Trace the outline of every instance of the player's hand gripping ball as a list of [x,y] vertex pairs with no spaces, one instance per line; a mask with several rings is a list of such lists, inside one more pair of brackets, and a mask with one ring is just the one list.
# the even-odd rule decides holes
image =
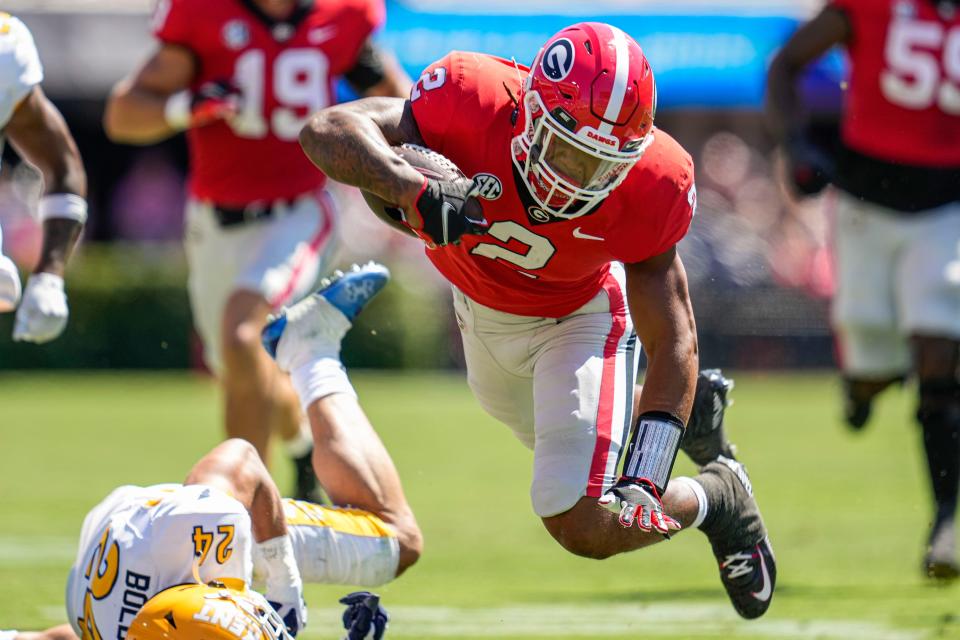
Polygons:
[[458,243],[464,234],[483,235],[489,226],[484,217],[480,203],[476,197],[476,186],[449,159],[429,149],[415,145],[405,144],[392,149],[425,177],[426,182],[415,206],[406,211],[367,191],[361,191],[367,203],[376,215],[395,228],[405,233],[422,239],[430,245],[441,246]]

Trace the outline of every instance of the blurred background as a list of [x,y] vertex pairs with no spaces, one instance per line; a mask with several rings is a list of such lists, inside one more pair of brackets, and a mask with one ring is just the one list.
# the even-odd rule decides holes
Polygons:
[[[656,73],[660,98],[657,122],[691,152],[696,161],[699,207],[690,235],[682,242],[682,253],[690,278],[705,365],[744,368],[825,368],[834,362],[826,307],[832,286],[826,244],[828,205],[822,198],[798,202],[789,198],[779,178],[778,156],[762,124],[765,66],[781,42],[822,3],[812,0],[670,1],[602,0],[586,3],[567,0],[387,0],[387,23],[380,36],[414,79],[426,65],[453,49],[490,52],[528,64],[549,35],[573,20],[590,19],[613,22],[640,41]],[[180,245],[186,154],[182,137],[146,149],[116,145],[107,140],[100,125],[105,97],[112,85],[151,50],[148,21],[152,0],[11,0],[1,6],[22,18],[33,31],[46,71],[45,90],[63,112],[80,147],[89,173],[91,218],[67,279],[72,315],[66,334],[45,349],[0,339],[0,368],[202,368],[185,295],[185,265]],[[395,268],[398,286],[388,288],[382,303],[360,320],[378,331],[355,331],[345,351],[347,364],[376,368],[450,368],[460,366],[459,341],[447,299],[448,289],[427,263],[418,244],[388,229],[367,213],[358,193],[345,190],[352,209],[342,217],[346,248],[341,263],[374,256]],[[0,174],[0,215],[6,252],[26,271],[34,264],[40,248],[40,227],[32,216],[39,178],[7,149]],[[835,54],[808,71],[804,99],[826,119],[839,108],[844,60]],[[8,335],[12,316],[0,316],[0,335]]]
[[[379,590],[393,616],[390,638],[547,637],[556,640],[608,637],[724,638],[905,640],[960,638],[956,590],[936,588],[919,571],[929,515],[919,431],[912,427],[915,399],[906,389],[884,394],[867,434],[843,429],[827,309],[833,286],[827,247],[831,196],[792,200],[779,176],[781,160],[763,124],[762,107],[766,66],[782,42],[823,3],[810,0],[387,0],[387,23],[380,36],[412,76],[451,49],[484,51],[529,64],[546,38],[567,23],[588,19],[612,22],[637,38],[655,69],[659,90],[657,122],[695,157],[699,209],[681,249],[691,286],[704,366],[733,369],[738,385],[726,425],[751,473],[779,559],[778,598],[764,620],[743,623],[729,607],[703,536],[693,531],[647,551],[598,562],[570,556],[552,541],[529,508],[530,455],[477,406],[462,379],[462,353],[447,286],[427,262],[421,244],[386,227],[367,211],[358,192],[343,189],[345,251],[339,263],[376,258],[391,266],[395,279],[359,319],[343,350],[366,411],[394,458],[427,542],[423,560],[404,578]],[[44,89],[63,112],[80,147],[89,177],[91,216],[66,278],[72,317],[64,335],[45,347],[11,342],[12,313],[0,316],[0,628],[36,629],[63,622],[63,579],[76,553],[76,534],[86,511],[116,485],[177,481],[198,456],[223,437],[217,386],[203,371],[200,346],[191,324],[181,243],[186,151],[182,137],[145,149],[110,144],[100,126],[106,94],[154,47],[147,23],[154,0],[0,0],[0,8],[22,17],[34,34],[46,72]],[[34,217],[39,178],[7,148],[0,169],[0,213],[5,251],[27,272],[40,252],[40,228]],[[804,102],[823,123],[835,118],[841,102],[845,60],[834,52],[809,69],[803,83]],[[309,585],[310,640],[334,639],[345,587]],[[284,492],[292,485],[290,463],[277,455],[272,470]],[[674,475],[695,472],[681,455]]]

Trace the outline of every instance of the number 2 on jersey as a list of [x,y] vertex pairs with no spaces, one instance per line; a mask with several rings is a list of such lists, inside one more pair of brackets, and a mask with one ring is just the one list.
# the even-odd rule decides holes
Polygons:
[[486,233],[494,238],[508,244],[513,240],[525,247],[523,252],[511,250],[504,246],[491,243],[480,243],[470,250],[470,254],[483,256],[494,260],[503,261],[519,267],[519,272],[532,278],[538,277],[525,271],[544,268],[557,250],[547,238],[536,234],[522,225],[512,221],[498,221],[492,225]]
[[[237,136],[249,138],[264,138],[271,131],[281,140],[291,141],[296,140],[303,126],[312,114],[330,103],[328,74],[329,64],[325,55],[316,49],[295,48],[285,50],[277,56],[272,68],[272,87],[267,87],[266,55],[262,50],[252,49],[243,53],[236,61],[234,81],[243,94],[243,108],[239,116],[230,123]],[[265,114],[268,88],[279,103],[269,114]]]
[[420,98],[422,94],[421,87],[423,91],[429,91],[440,87],[446,82],[446,71],[445,67],[438,67],[432,72],[424,72],[413,86],[411,90],[410,101],[413,102]]
[[93,599],[101,600],[110,594],[117,580],[119,569],[119,545],[116,540],[111,540],[111,534],[109,526],[104,531],[98,545],[94,549],[84,573],[84,578],[89,581],[83,600],[82,615],[77,621],[81,634],[82,640],[102,640],[93,612]]

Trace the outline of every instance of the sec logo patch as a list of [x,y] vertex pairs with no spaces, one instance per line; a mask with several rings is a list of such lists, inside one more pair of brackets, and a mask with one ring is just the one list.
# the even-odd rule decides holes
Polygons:
[[472,178],[478,189],[477,195],[482,198],[488,200],[496,200],[502,195],[502,184],[498,177],[492,174],[486,173],[478,173]]
[[243,48],[250,42],[250,34],[249,29],[246,23],[240,20],[231,20],[224,25],[222,31],[222,38],[225,45],[232,50],[238,50]]

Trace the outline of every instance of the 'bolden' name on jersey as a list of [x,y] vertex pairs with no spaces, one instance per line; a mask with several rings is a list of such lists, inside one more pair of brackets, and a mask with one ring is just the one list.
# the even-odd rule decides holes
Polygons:
[[673,247],[686,233],[694,213],[696,199],[692,159],[675,140],[663,131],[654,130],[654,141],[626,179],[596,210],[582,217],[566,220],[551,218],[518,191],[526,188],[515,180],[510,147],[514,129],[511,118],[521,86],[521,76],[527,69],[493,56],[455,51],[428,67],[411,90],[412,111],[426,146],[446,156],[479,184],[484,215],[492,225],[485,236],[465,235],[459,245],[426,250],[428,257],[448,280],[476,302],[504,312],[534,317],[562,317],[582,306],[600,291],[608,277],[610,262],[636,263],[658,255]]
[[158,592],[175,585],[195,582],[194,566],[200,581],[230,578],[250,583],[253,573],[251,552],[252,544],[250,518],[242,504],[212,486],[168,484],[147,487],[127,486],[118,488],[88,514],[83,524],[77,558],[68,578],[66,598],[69,621],[81,640],[123,640],[130,623],[147,600]]

